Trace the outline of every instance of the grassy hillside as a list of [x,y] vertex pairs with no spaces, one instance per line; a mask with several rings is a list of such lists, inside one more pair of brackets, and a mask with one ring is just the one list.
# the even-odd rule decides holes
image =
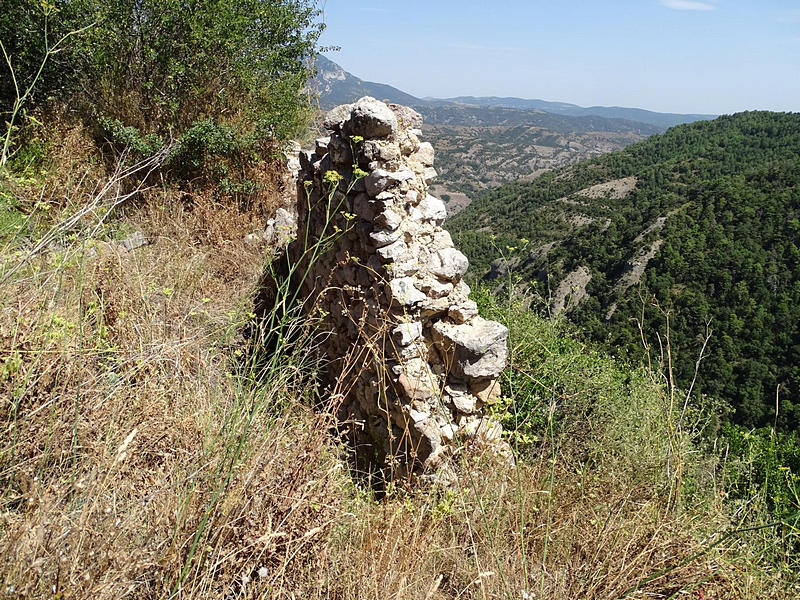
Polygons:
[[571,310],[570,317],[587,335],[633,357],[643,356],[643,344],[637,321],[642,321],[646,338],[656,344],[655,333],[663,331],[667,311],[677,379],[684,387],[690,384],[708,327],[712,332],[695,385],[696,392],[725,400],[734,409],[732,420],[750,426],[775,424],[787,431],[800,426],[800,373],[797,369],[799,343],[800,259],[800,115],[752,112],[677,127],[620,151],[543,177],[532,183],[506,186],[487,193],[448,223],[478,273],[482,274],[496,258],[495,275],[510,270],[536,283],[542,296],[554,293],[561,278],[583,266],[590,275],[586,298]]
[[[244,207],[216,191],[185,193],[171,186],[143,184],[101,164],[91,141],[78,128],[60,132],[34,170],[3,172],[2,189],[15,211],[0,254],[2,363],[0,429],[0,576],[5,594],[33,598],[385,598],[388,592],[393,598],[639,598],[701,593],[711,598],[782,598],[793,593],[793,579],[780,565],[794,565],[792,522],[765,523],[765,498],[722,502],[731,482],[730,471],[704,451],[699,437],[712,415],[696,411],[683,421],[656,373],[628,367],[576,342],[565,322],[540,320],[519,303],[478,289],[482,312],[510,326],[512,362],[504,374],[505,400],[496,408],[518,457],[516,465],[464,452],[463,478],[452,488],[407,489],[402,481],[389,482],[378,497],[364,474],[352,472],[348,450],[331,433],[335,407],[317,381],[307,344],[285,344],[265,357],[242,334],[252,323],[253,299],[269,250],[245,242],[284,194],[279,164],[266,165],[261,205]],[[124,243],[139,231],[150,243],[129,250]],[[121,205],[119,194],[127,182],[137,194]],[[782,526],[788,547],[776,544],[775,530]]]
[[[685,395],[661,364],[635,369],[577,341],[566,321],[540,319],[515,297],[481,287],[474,293],[485,315],[509,326],[511,362],[503,374],[504,397],[494,409],[515,452],[515,462],[468,448],[458,453],[460,479],[451,486],[419,486],[354,469],[351,449],[337,436],[337,399],[318,377],[326,361],[314,359],[315,321],[285,310],[290,301],[278,294],[282,310],[266,311],[291,333],[282,344],[255,314],[260,283],[274,255],[263,234],[277,207],[295,199],[280,147],[308,114],[298,94],[306,76],[301,60],[319,33],[314,3],[223,0],[185,11],[180,4],[144,0],[132,3],[74,1],[52,4],[19,3],[0,17],[0,36],[26,49],[15,73],[30,78],[41,18],[52,19],[56,32],[76,31],[43,82],[45,93],[20,97],[4,78],[0,96],[6,116],[0,160],[0,595],[11,598],[86,599],[359,599],[458,600],[497,598],[603,599],[696,596],[737,599],[797,597],[798,532],[796,495],[778,496],[772,482],[790,477],[771,437],[728,437],[724,461],[713,443],[718,414],[703,406],[679,401]],[[89,14],[96,22],[86,39],[75,29]]]

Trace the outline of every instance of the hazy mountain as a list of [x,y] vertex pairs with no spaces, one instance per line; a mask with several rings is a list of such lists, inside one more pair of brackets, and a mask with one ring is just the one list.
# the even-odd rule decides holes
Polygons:
[[323,109],[329,109],[338,105],[352,102],[363,96],[371,96],[378,99],[405,105],[418,105],[423,101],[394,87],[384,84],[365,81],[347,72],[340,66],[322,55],[317,55],[315,64],[316,74],[312,81],[312,88],[319,94],[320,104]]
[[716,118],[717,115],[703,114],[684,114],[655,112],[638,108],[593,106],[589,107],[582,107],[574,104],[533,99],[527,99],[512,97],[485,97],[461,96],[453,98],[444,99],[444,101],[476,106],[492,106],[522,109],[535,109],[557,114],[573,116],[585,116],[590,115],[641,122],[650,124],[665,129],[680,124]]
[[[339,65],[322,55],[318,55],[316,65],[317,73],[311,86],[319,93],[320,103],[323,109],[354,101],[362,96],[367,95],[391,102],[413,106],[421,112],[429,124],[506,126],[521,125],[534,125],[556,129],[560,131],[586,131],[591,130],[625,132],[633,132],[648,135],[678,124],[714,118],[716,115],[660,113],[637,108],[615,107],[583,107],[569,103],[509,97],[479,97],[465,96],[445,99],[429,98],[419,98],[388,85],[363,80],[346,71]],[[584,119],[579,121],[573,121],[576,116]]]
[[528,109],[486,105],[482,106],[453,103],[420,101],[413,105],[423,116],[429,125],[475,126],[535,126],[563,133],[582,133],[594,131],[625,133],[633,133],[645,136],[664,131],[664,128],[647,123],[620,118],[611,118],[593,115],[574,116],[557,114],[537,109]]

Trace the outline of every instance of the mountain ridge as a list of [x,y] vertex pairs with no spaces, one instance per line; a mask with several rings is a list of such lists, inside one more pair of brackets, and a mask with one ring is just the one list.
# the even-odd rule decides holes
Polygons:
[[720,115],[692,113],[665,113],[634,107],[608,106],[594,106],[584,107],[579,105],[563,102],[556,102],[537,99],[528,99],[516,97],[490,97],[460,96],[441,100],[472,105],[505,107],[525,109],[539,109],[547,112],[572,116],[584,116],[591,115],[609,118],[617,118],[651,124],[659,127],[668,128],[679,124],[712,119]]
[[390,102],[412,106],[423,112],[435,113],[435,108],[449,107],[452,111],[459,107],[470,107],[523,110],[530,119],[531,111],[542,111],[549,114],[571,117],[584,117],[588,116],[642,123],[659,128],[663,130],[678,124],[714,118],[718,115],[697,114],[663,113],[635,107],[601,106],[583,107],[572,103],[513,97],[485,96],[461,96],[449,98],[417,97],[390,85],[361,79],[323,55],[317,55],[315,67],[317,72],[314,78],[315,85],[319,93],[321,106],[328,109],[340,104],[353,102],[362,96],[368,95]]

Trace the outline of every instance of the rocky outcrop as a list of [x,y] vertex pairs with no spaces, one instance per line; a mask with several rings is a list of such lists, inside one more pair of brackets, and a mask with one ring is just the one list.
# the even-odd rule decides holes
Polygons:
[[317,140],[314,151],[301,152],[298,179],[298,237],[288,246],[288,264],[296,265],[293,283],[308,300],[306,310],[321,317],[327,332],[316,350],[325,355],[332,393],[341,400],[339,422],[348,423],[355,447],[399,475],[441,472],[465,446],[500,445],[500,427],[485,416],[484,407],[501,397],[497,379],[507,360],[507,330],[502,324],[482,319],[462,277],[469,266],[466,257],[454,247],[450,235],[440,227],[446,215],[443,202],[428,193],[428,185],[435,176],[433,146],[420,140],[422,117],[412,109],[367,98],[331,110],[323,122],[331,135]]
[[592,277],[592,275],[585,266],[580,266],[566,275],[561,281],[553,294],[550,307],[552,315],[556,315],[576,307],[582,301],[588,297],[586,288]]

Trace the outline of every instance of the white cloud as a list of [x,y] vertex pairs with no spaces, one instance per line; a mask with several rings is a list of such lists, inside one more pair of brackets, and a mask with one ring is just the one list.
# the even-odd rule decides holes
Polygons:
[[716,6],[707,2],[703,2],[691,0],[659,0],[662,5],[674,10],[697,11],[708,11],[715,10]]

